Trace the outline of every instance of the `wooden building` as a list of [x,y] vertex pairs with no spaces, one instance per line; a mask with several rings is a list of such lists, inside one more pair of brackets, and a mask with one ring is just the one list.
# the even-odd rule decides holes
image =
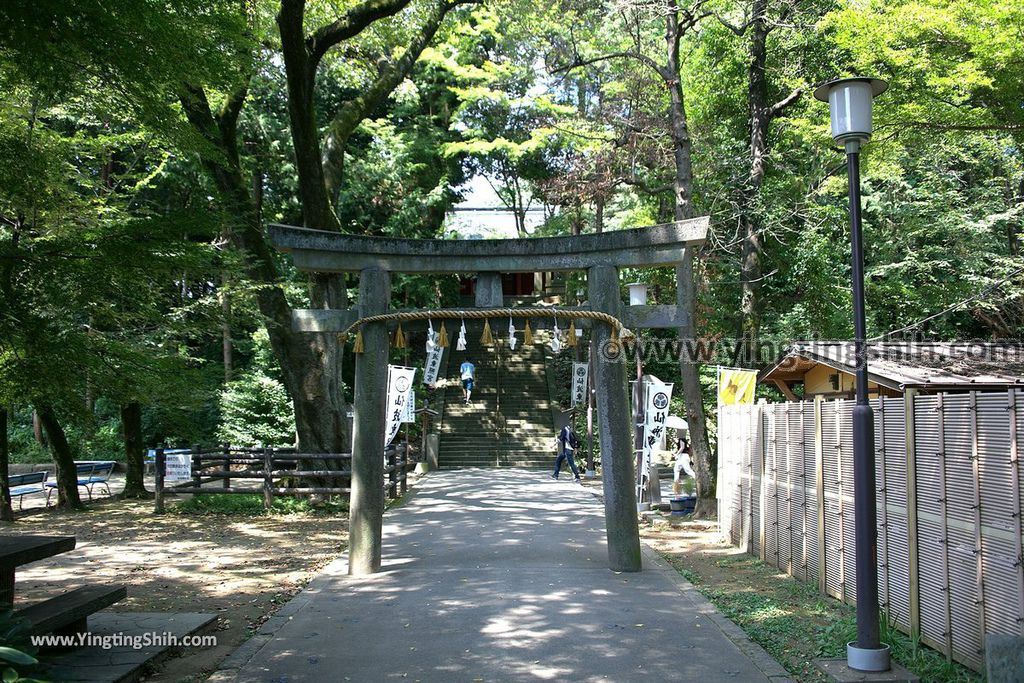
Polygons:
[[[948,392],[952,393],[976,390],[1004,390],[1014,387],[1024,387],[1024,342],[873,342],[868,345],[869,396],[901,396],[908,389],[915,389],[922,393]],[[758,381],[776,386],[790,401],[813,398],[820,395],[829,398],[853,398],[856,387],[855,344],[849,341],[826,341],[822,342],[794,342],[776,363],[759,373]]]

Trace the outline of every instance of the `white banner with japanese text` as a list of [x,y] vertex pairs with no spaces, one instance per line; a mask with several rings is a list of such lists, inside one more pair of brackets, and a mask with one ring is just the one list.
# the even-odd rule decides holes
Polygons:
[[411,400],[416,368],[388,365],[388,383],[386,411],[386,423],[384,447],[389,446],[395,437],[406,413],[407,407]]
[[649,473],[653,451],[657,448],[665,434],[666,423],[669,413],[673,384],[666,384],[655,380],[645,383],[644,415],[641,466],[637,476],[639,493],[645,489]]
[[431,386],[435,384],[437,380],[444,350],[441,346],[436,345],[428,351],[425,364],[423,381],[425,385]]
[[585,362],[573,362],[572,375],[571,407],[587,404],[588,375],[589,369],[589,364]]

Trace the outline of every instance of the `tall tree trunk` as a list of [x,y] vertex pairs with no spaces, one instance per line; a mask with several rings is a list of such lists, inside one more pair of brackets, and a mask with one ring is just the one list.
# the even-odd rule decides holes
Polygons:
[[604,215],[606,202],[603,195],[595,200],[595,233],[599,234],[604,232]]
[[43,428],[41,420],[37,411],[33,409],[32,415],[33,435],[37,445],[43,448],[48,448],[48,443]]
[[[246,256],[247,276],[263,285],[256,292],[256,302],[269,336],[273,352],[282,372],[282,380],[293,402],[300,451],[312,453],[338,453],[347,451],[348,433],[339,386],[339,348],[334,335],[305,334],[292,332],[291,309],[280,286],[276,284],[281,278],[274,255],[264,237],[249,185],[243,178],[237,152],[234,125],[225,122],[223,112],[215,120],[202,90],[193,89],[182,98],[182,103],[191,124],[220,151],[201,160],[213,180],[224,205],[226,215],[233,217],[229,232],[236,248]],[[325,302],[340,300],[344,293],[343,278],[338,277],[324,285],[311,287],[314,306],[323,306]]]
[[[1017,222],[1011,221],[1007,221],[1007,235],[1008,251],[1011,256],[1018,256],[1020,252],[1020,233],[1021,227]],[[1023,175],[1018,186],[1017,203],[1024,206],[1024,177]],[[1018,221],[1024,225],[1024,216]]]
[[73,455],[65,434],[55,412],[50,405],[36,405],[36,411],[50,444],[51,454],[56,466],[56,475],[58,495],[57,507],[69,509],[82,509],[83,505],[79,495],[77,483],[77,473]]
[[227,281],[227,276],[222,274],[222,288],[220,294],[222,313],[221,329],[222,343],[222,356],[224,372],[224,379],[225,383],[231,382],[233,378],[233,350],[231,316],[231,307],[230,298],[224,287]]
[[[696,300],[697,296],[692,249],[686,248],[683,255],[683,264],[676,268],[677,284],[677,303],[684,311],[684,322],[678,333],[684,345],[680,359],[680,371],[691,441],[691,447],[696,483],[697,503],[694,516],[704,518],[713,517],[717,511],[713,474],[714,468],[707,435],[703,395],[699,377],[699,358],[689,356],[685,348],[696,339]],[[673,1],[666,16],[666,33],[667,59],[662,75],[670,92],[671,130],[674,152],[675,170],[673,182],[675,220],[683,220],[693,217],[692,145],[689,134],[683,89],[680,78],[679,49],[681,34],[678,18],[678,9]]]
[[767,37],[769,32],[766,18],[767,0],[753,0],[752,5],[750,56],[748,71],[748,101],[750,120],[750,142],[751,166],[747,186],[744,190],[742,223],[743,237],[741,249],[741,342],[746,345],[747,358],[755,362],[758,358],[758,344],[760,325],[760,282],[762,275],[761,252],[761,226],[758,214],[758,203],[765,173],[767,150],[767,135],[770,122],[767,82],[765,70]]
[[126,478],[122,498],[147,498],[151,496],[144,486],[144,457],[142,427],[142,410],[139,402],[131,402],[120,406],[123,442],[126,458]]
[[9,470],[9,459],[10,455],[8,435],[8,410],[6,405],[0,405],[0,521],[14,521],[14,517],[10,489],[8,484]]

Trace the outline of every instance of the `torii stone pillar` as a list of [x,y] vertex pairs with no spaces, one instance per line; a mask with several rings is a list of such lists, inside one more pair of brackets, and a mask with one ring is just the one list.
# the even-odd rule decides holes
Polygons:
[[[350,509],[349,575],[371,574],[380,570],[382,554],[382,518],[384,507],[383,460],[389,339],[386,323],[371,323],[361,327],[365,352],[356,356],[354,398],[354,425]],[[368,268],[360,272],[359,299],[360,310],[367,316],[385,313],[389,308],[391,276],[389,272],[378,268]]]
[[[634,572],[642,570],[633,461],[634,457],[631,429],[632,417],[626,389],[626,364],[622,362],[621,356],[613,360],[607,356],[612,329],[607,323],[595,321],[592,329],[593,347],[598,352],[594,358],[595,380],[601,449],[602,479],[605,511],[606,531],[610,568],[615,571]],[[621,305],[618,269],[609,265],[598,265],[588,269],[588,289],[592,308],[619,318]]]

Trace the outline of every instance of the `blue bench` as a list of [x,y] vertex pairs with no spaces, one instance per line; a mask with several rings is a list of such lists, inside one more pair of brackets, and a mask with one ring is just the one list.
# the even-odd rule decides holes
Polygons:
[[[29,494],[46,492],[46,482],[48,475],[48,471],[43,470],[29,473],[10,475],[8,478],[8,484],[12,501],[16,495],[19,499],[19,510],[23,508],[23,496]],[[46,497],[49,498],[48,492]]]
[[[77,486],[86,488],[91,502],[92,498],[92,489],[99,484],[106,489],[107,495],[111,495],[108,482],[115,465],[115,461],[82,461],[76,463]],[[59,485],[55,482],[46,483],[47,491],[47,505],[49,505],[50,496]]]

